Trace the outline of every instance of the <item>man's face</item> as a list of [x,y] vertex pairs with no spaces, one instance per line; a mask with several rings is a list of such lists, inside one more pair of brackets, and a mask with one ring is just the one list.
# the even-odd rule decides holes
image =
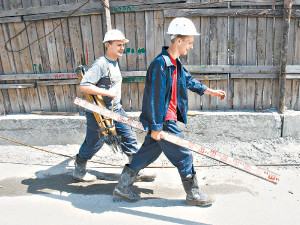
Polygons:
[[108,42],[106,46],[107,48],[107,52],[109,52],[109,53],[117,58],[121,57],[123,54],[125,46],[125,42],[121,40],[115,40],[117,41],[112,41],[110,45]]
[[189,50],[192,49],[193,49],[194,36],[190,35],[191,36],[186,36],[183,38],[179,38],[178,41],[178,46],[180,55],[187,55]]

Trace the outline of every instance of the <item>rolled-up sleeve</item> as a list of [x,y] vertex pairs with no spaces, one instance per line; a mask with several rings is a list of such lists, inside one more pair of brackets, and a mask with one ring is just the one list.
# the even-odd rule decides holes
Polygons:
[[94,85],[100,80],[102,75],[101,68],[97,63],[93,63],[86,73],[83,77],[83,78],[80,83],[80,85]]

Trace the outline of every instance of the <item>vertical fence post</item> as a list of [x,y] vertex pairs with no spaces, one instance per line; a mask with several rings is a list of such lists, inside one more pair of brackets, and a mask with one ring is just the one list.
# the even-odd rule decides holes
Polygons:
[[105,14],[104,13],[105,17],[105,26],[106,30],[105,28],[106,32],[107,32],[107,31],[112,29],[111,20],[110,8],[109,4],[109,0],[102,0],[104,10]]
[[282,41],[281,58],[280,72],[279,83],[280,87],[279,106],[279,113],[283,115],[285,108],[285,85],[286,79],[287,59],[288,47],[289,37],[290,25],[291,11],[293,3],[293,0],[284,0],[283,22],[283,37]]

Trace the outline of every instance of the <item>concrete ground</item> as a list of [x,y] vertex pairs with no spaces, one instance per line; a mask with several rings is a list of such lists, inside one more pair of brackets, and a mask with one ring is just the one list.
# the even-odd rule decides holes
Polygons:
[[[118,167],[106,166],[95,163],[88,163],[90,173],[96,174],[99,179],[93,183],[78,182],[72,179],[73,159],[51,154],[22,146],[1,146],[0,165],[0,225],[7,225],[23,224],[28,225],[44,225],[61,224],[65,225],[122,224],[138,225],[157,224],[184,224],[247,225],[292,225],[299,224],[300,218],[300,166],[263,166],[267,169],[280,175],[281,179],[277,185],[268,182],[230,167],[219,166],[203,167],[196,167],[200,186],[202,191],[216,196],[216,202],[210,207],[187,206],[184,201],[185,195],[179,176],[175,168],[149,168],[145,171],[157,173],[157,179],[153,182],[139,182],[134,184],[134,191],[141,194],[142,200],[137,203],[130,203],[116,200],[112,195],[112,191],[116,184],[122,169]],[[243,160],[254,163],[300,163],[300,142],[292,139],[279,139],[270,141],[265,141],[226,143],[210,146]],[[94,160],[122,165],[127,161],[121,153],[113,154],[109,148],[105,148],[95,156]],[[75,155],[80,145],[68,145],[66,146],[47,146],[42,148],[65,154]],[[211,164],[215,163],[195,154],[195,165]],[[165,157],[161,156],[154,165],[169,165]],[[280,152],[277,157],[270,157],[272,150],[275,156]],[[245,153],[251,151],[252,158]],[[238,149],[242,149],[240,154]]]

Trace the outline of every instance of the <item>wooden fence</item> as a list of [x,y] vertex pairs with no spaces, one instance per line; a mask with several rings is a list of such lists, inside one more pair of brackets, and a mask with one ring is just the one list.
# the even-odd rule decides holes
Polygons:
[[[193,76],[213,89],[224,89],[228,97],[223,101],[206,95],[201,97],[189,91],[189,109],[212,110],[239,109],[258,110],[278,108],[279,96],[279,81],[283,19],[283,1],[231,1],[214,2],[195,0],[191,1],[167,0],[145,0],[137,2],[132,1],[110,1],[112,27],[122,30],[130,41],[126,46],[123,56],[118,61],[124,77],[122,91],[123,107],[127,110],[140,110],[141,108],[146,70],[150,63],[161,50],[162,45],[169,45],[170,39],[166,33],[168,25],[174,17],[183,16],[192,19],[201,35],[195,38],[194,49],[181,59]],[[75,96],[83,97],[79,90],[77,78],[74,69],[81,64],[90,65],[93,61],[104,53],[103,38],[105,31],[105,21],[103,5],[99,0],[91,1],[68,18],[68,15],[82,5],[86,0],[0,0],[0,110],[6,114],[19,113],[29,113],[33,111],[74,112],[83,111],[72,104]],[[287,109],[300,110],[299,92],[300,66],[300,0],[295,0],[293,4],[287,57],[286,104]],[[7,51],[4,46],[7,41],[7,49],[15,52]]]

